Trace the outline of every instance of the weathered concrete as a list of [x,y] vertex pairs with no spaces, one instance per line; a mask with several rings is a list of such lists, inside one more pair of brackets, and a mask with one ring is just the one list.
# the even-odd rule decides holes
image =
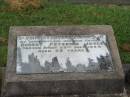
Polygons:
[[[89,94],[105,94],[122,93],[124,88],[124,75],[120,59],[116,42],[113,31],[111,26],[105,25],[97,25],[95,26],[53,26],[45,27],[47,26],[39,27],[41,26],[27,27],[12,27],[11,26],[9,35],[8,56],[8,61],[6,70],[5,83],[5,90],[7,91],[3,92],[3,93],[2,97],[28,96],[47,95],[47,96],[52,95],[68,95],[75,94],[82,95],[82,97]],[[108,39],[110,46],[112,57],[115,69],[114,72],[110,72],[90,73],[67,73],[47,74],[39,74],[21,75],[17,75],[16,72],[16,38],[17,36],[34,35],[81,35],[96,34],[106,34],[108,37]]]
[[124,64],[123,66],[125,74],[125,82],[129,84],[130,84],[130,64]]

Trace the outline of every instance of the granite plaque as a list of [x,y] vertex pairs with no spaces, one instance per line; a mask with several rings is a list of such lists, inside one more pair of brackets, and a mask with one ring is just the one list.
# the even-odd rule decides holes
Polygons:
[[108,43],[107,40],[107,38],[105,34],[96,34],[94,35],[74,36],[64,36],[66,35],[58,36],[18,36],[17,39],[17,74],[34,73],[46,73],[65,72],[99,72],[103,70],[106,71],[112,71],[113,69],[112,61]]

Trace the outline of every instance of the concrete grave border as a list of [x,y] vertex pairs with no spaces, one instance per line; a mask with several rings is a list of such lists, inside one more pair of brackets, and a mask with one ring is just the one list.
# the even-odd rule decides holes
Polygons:
[[[5,82],[5,87],[6,91],[4,92],[2,97],[26,96],[30,96],[55,95],[62,95],[77,94],[84,95],[89,94],[104,93],[108,94],[109,93],[122,93],[124,88],[124,75],[121,62],[120,59],[117,46],[112,27],[108,25],[103,25],[87,26],[83,25],[81,26],[30,26],[26,27],[26,26],[17,27],[12,27],[10,28],[8,46],[8,60],[6,69]],[[109,42],[113,60],[115,66],[115,70],[114,72],[110,72],[90,73],[67,73],[47,74],[37,74],[21,75],[17,75],[16,72],[16,37],[19,35],[63,35],[61,34],[68,35],[79,35],[92,34],[96,34],[105,34],[108,36],[108,40]]]

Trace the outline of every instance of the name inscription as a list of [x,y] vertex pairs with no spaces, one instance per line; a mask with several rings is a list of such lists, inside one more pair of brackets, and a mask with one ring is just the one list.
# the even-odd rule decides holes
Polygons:
[[75,36],[28,36],[18,36],[17,39],[17,65],[16,70],[18,74],[38,73],[46,73],[65,72],[99,72],[103,70],[104,71],[112,71],[113,69],[112,61],[111,56],[108,45],[106,35],[97,34],[95,35]]

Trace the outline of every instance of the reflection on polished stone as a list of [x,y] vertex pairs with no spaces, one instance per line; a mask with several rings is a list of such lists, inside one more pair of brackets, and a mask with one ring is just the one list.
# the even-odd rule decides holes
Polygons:
[[105,71],[105,72],[109,71],[109,72],[113,71],[113,67],[109,45],[107,41],[107,36],[104,34],[95,34],[95,35],[75,36],[28,36],[18,36],[17,39],[17,69],[16,67],[17,74],[40,73],[47,73],[66,72],[98,72]]

